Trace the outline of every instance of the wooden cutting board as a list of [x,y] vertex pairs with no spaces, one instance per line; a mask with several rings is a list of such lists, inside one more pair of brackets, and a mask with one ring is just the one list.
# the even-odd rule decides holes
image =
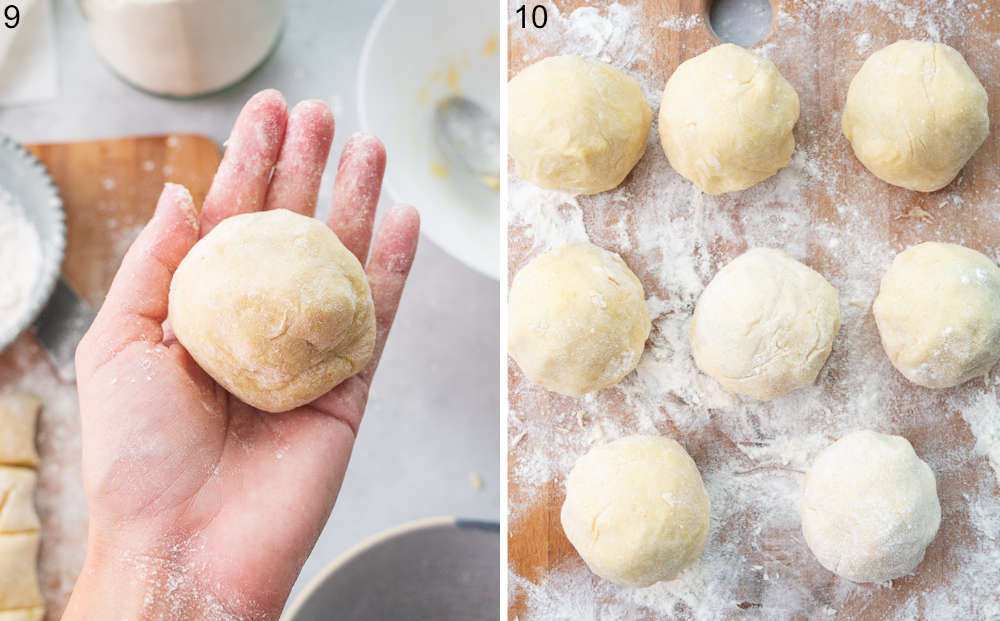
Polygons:
[[[842,269],[819,231],[860,226],[896,250],[930,239],[958,242],[996,255],[1000,238],[1000,222],[995,214],[1000,148],[1000,65],[994,65],[1000,29],[1000,11],[994,2],[977,6],[917,0],[880,4],[859,0],[851,11],[830,10],[838,0],[771,0],[775,17],[768,35],[754,47],[774,61],[799,94],[802,112],[795,131],[798,149],[811,148],[810,158],[824,167],[839,167],[840,172],[821,181],[804,175],[801,204],[791,206],[808,224],[805,233],[790,232],[806,249],[805,261],[823,274]],[[955,47],[963,54],[990,94],[991,134],[956,181],[942,191],[924,195],[881,183],[863,168],[840,133],[839,120],[849,81],[868,55],[893,41],[907,38],[936,39]],[[567,468],[549,435],[531,443],[536,429],[578,434],[572,416],[585,402],[548,393],[530,384],[511,359],[509,366],[510,409],[519,417],[510,421],[509,448],[509,559],[511,572],[544,590],[547,577],[560,568],[583,568],[563,532],[559,520]],[[605,18],[623,6],[636,8],[642,19],[626,25],[625,44],[604,32],[609,61],[647,84],[647,94],[656,98],[677,65],[719,43],[708,25],[709,0],[621,0],[617,8],[604,1],[557,0],[549,5],[549,24],[543,30],[522,29],[514,11],[523,3],[509,2],[509,77],[546,56],[574,52],[574,36],[565,27],[573,10],[592,6]],[[961,508],[948,511],[937,539],[918,573],[874,594],[845,597],[834,618],[825,607],[836,587],[833,576],[819,572],[799,542],[795,558],[767,557],[767,550],[742,550],[744,563],[734,560],[731,571],[748,574],[740,589],[723,595],[732,605],[714,618],[755,618],[769,587],[766,576],[750,575],[755,562],[783,573],[812,571],[804,608],[786,618],[880,619],[915,594],[940,588],[958,561],[947,553],[951,547],[975,536]],[[663,271],[650,256],[634,252],[623,238],[635,241],[640,217],[630,199],[660,191],[650,182],[669,168],[657,141],[651,140],[645,156],[618,192],[624,198],[610,209],[607,196],[577,197],[584,227],[593,243],[619,251],[642,281],[647,295],[670,301],[672,293],[657,276]],[[909,438],[919,452],[932,451],[946,438],[962,451],[964,464],[937,474],[942,506],[960,507],[972,488],[999,493],[987,462],[974,448],[975,442],[960,412],[949,411],[942,392],[940,423],[930,427],[902,424],[893,431]],[[732,450],[737,442],[708,424],[696,436],[685,436],[672,421],[669,401],[656,430],[685,444],[700,465],[712,451]],[[529,224],[514,221],[509,228],[509,275],[514,274],[545,247],[535,247]],[[733,229],[742,231],[741,208],[771,201],[766,187],[721,196],[711,207],[732,214]],[[734,237],[705,240],[703,249],[720,265],[746,249],[732,242]],[[514,473],[545,461],[562,464],[559,471],[541,484],[524,484]],[[634,418],[613,387],[597,397],[607,417],[626,421]],[[906,384],[887,369],[884,384],[901,408],[916,401],[906,394],[923,390]],[[523,589],[512,588],[509,619],[539,619]],[[872,209],[846,215],[837,211],[845,198],[875,205]],[[745,514],[725,527],[741,533],[752,527],[756,516]],[[829,380],[829,389],[815,405],[835,409],[836,379]],[[624,58],[616,57],[632,37],[641,39],[642,53]],[[828,375],[839,374],[845,359],[835,348]],[[920,208],[934,215],[933,223],[903,216]],[[635,606],[628,619],[659,618],[641,606]],[[873,341],[874,327],[870,312],[859,328]],[[669,618],[688,619],[694,615],[682,607]],[[565,601],[588,599],[579,593],[564,593]],[[705,417],[726,417],[725,410],[704,412]],[[596,578],[582,588],[607,588]],[[699,209],[701,198],[690,198],[692,210]],[[775,536],[801,538],[793,530]],[[956,390],[984,390],[981,384]],[[785,239],[774,239],[769,245],[781,246]],[[551,590],[548,604],[559,595]]]
[[[67,143],[25,145],[46,165],[62,197],[67,220],[67,248],[61,276],[94,310],[100,307],[125,251],[151,216],[164,182],[186,185],[199,207],[209,188],[221,156],[219,147],[207,136],[176,134]],[[40,561],[41,580],[49,621],[60,618],[83,560],[87,537],[87,518],[80,474],[80,443],[78,409],[75,384],[61,380],[33,335],[28,331],[0,355],[0,390],[25,390],[37,394],[43,402],[37,439],[40,457],[37,499],[43,534]]]

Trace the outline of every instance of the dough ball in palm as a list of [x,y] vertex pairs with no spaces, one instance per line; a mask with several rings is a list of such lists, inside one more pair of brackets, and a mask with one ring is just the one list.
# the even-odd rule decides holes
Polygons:
[[373,353],[375,334],[375,315],[370,289],[360,262],[322,222],[284,209],[233,216],[223,221],[193,247],[175,272],[170,288],[169,321],[180,343],[209,375],[240,400],[265,411],[280,412],[309,403],[363,368]]

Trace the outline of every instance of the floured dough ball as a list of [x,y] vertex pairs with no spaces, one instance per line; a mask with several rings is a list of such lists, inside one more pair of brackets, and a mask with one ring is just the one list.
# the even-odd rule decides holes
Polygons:
[[595,574],[624,586],[645,587],[660,581],[673,579],[679,572],[696,561],[703,551],[709,528],[710,501],[696,465],[682,446],[674,440],[649,435],[633,435],[593,449],[577,461],[566,482],[566,497],[561,512],[561,523],[566,536]]
[[530,261],[513,279],[509,295],[509,351],[528,379],[537,384],[567,395],[578,396],[615,384],[634,369],[640,360],[651,326],[641,283],[618,255],[586,243],[573,243],[543,254]]
[[322,222],[284,209],[228,217],[196,244],[182,261],[172,280],[169,299],[169,321],[179,341],[207,373],[241,401],[269,412],[282,412],[313,401],[364,367],[373,352],[375,336],[375,315],[369,286],[360,262]]
[[923,559],[926,548],[935,537],[941,518],[934,474],[926,463],[919,458],[906,438],[867,431],[856,431],[845,436],[821,452],[806,475],[801,511],[803,533],[807,544],[820,563],[829,570],[853,582],[883,582],[912,573]]
[[865,62],[850,84],[842,117],[842,130],[852,145],[855,155],[874,175],[891,184],[929,193],[949,184],[984,141],[989,132],[987,93],[962,56],[953,48],[940,43],[904,40],[892,44],[872,54]]
[[799,101],[796,92],[771,61],[733,44],[722,44],[682,63],[669,78],[663,93],[659,114],[659,132],[662,146],[672,167],[706,193],[717,194],[745,189],[773,175],[788,163],[794,150],[793,128],[799,117]]
[[813,382],[828,358],[840,326],[840,316],[837,292],[821,275],[779,250],[767,248],[754,248],[733,260],[719,271],[700,296],[691,322],[691,350],[697,366],[720,383],[725,390],[764,400],[770,400]]
[[653,115],[637,81],[610,65],[574,56],[557,56],[544,59],[523,70],[509,82],[509,149],[519,176],[543,188],[559,190],[575,194],[593,194],[612,189],[620,184],[643,155]]
[[982,253],[954,244],[927,242],[912,247],[898,254],[883,278],[873,309],[884,349],[897,370],[913,383],[930,388],[951,387],[977,377],[984,377],[1000,359],[1000,268]]

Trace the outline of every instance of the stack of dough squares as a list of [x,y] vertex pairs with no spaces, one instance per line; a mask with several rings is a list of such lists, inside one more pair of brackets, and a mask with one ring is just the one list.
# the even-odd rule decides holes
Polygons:
[[39,587],[37,562],[40,539],[40,524],[34,505],[34,496],[37,479],[35,468],[38,458],[35,443],[36,422],[41,403],[35,396],[17,393],[0,394],[0,621],[41,621],[44,616],[44,602]]

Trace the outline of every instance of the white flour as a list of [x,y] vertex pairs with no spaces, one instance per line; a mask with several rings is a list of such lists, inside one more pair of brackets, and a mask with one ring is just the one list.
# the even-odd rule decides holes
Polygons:
[[[549,17],[549,21],[544,30],[546,35],[561,39],[568,38],[567,46],[573,49],[571,53],[598,59],[605,62],[632,62],[641,54],[648,54],[653,49],[645,44],[638,30],[634,28],[621,28],[618,24],[633,23],[640,17],[639,5],[610,4],[600,11],[593,7],[581,7],[566,15],[560,14],[557,7],[546,2]],[[512,13],[509,29],[511,36],[527,31],[516,24]]]
[[677,31],[689,30],[698,27],[702,22],[702,16],[695,14],[687,17],[673,16],[663,21],[658,25],[662,28]]
[[[551,394],[526,382],[516,368],[511,378],[510,443],[511,498],[509,520],[512,533],[545,501],[552,482],[559,491],[571,466],[590,446],[637,432],[665,434],[681,440],[698,464],[712,500],[711,532],[702,560],[676,580],[646,589],[625,589],[593,576],[575,555],[537,579],[510,573],[511,595],[526,602],[520,621],[587,619],[1000,619],[1000,486],[1000,380],[971,382],[954,390],[932,391],[909,385],[892,367],[881,348],[869,307],[893,255],[911,244],[932,239],[968,244],[996,259],[1000,256],[1000,210],[995,209],[1000,176],[982,152],[970,163],[979,191],[962,177],[944,191],[925,196],[893,191],[862,169],[844,143],[836,113],[850,80],[867,54],[893,41],[865,24],[888,21],[897,36],[942,40],[960,49],[995,99],[994,38],[965,26],[994,12],[992,7],[919,0],[900,6],[889,0],[807,0],[796,4],[796,16],[777,10],[772,27],[777,33],[753,49],[773,60],[799,92],[802,109],[794,158],[778,175],[746,191],[721,197],[704,195],[673,171],[660,148],[655,120],[644,157],[623,188],[579,200],[538,189],[512,175],[509,201],[511,275],[539,252],[584,238],[621,254],[644,283],[654,327],[640,366],[618,386],[576,400]],[[693,305],[713,273],[747,247],[778,246],[822,273],[839,291],[843,324],[832,354],[816,384],[766,404],[730,395],[693,366],[687,336]],[[935,471],[944,518],[940,532],[914,576],[881,585],[856,585],[837,578],[817,565],[801,538],[798,508],[802,475],[818,451],[846,432],[864,427],[905,436]],[[647,25],[634,7],[599,2],[566,15],[547,2],[551,26],[538,33],[511,29],[511,47],[533,53],[512,62],[514,70],[550,54],[573,53],[612,62],[638,79],[655,111],[666,75],[654,66],[652,32],[704,27],[690,16],[662,17]],[[842,60],[830,68],[813,62],[818,44]],[[838,32],[835,39],[812,30],[819,25]],[[681,42],[682,60],[704,50],[686,50]],[[923,209],[934,220],[915,218]]]
[[36,229],[25,217],[21,204],[5,188],[0,187],[0,275],[0,336],[4,335],[11,329],[14,322],[22,319],[34,287],[38,279],[42,260],[41,243]]

